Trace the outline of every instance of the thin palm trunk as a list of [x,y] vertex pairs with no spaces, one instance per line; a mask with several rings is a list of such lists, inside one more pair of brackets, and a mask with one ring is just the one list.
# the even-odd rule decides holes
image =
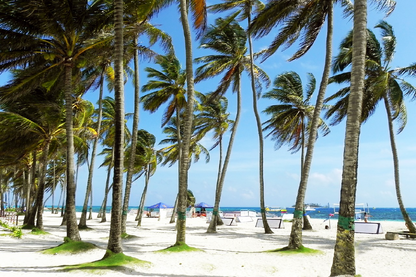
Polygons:
[[[105,189],[105,193],[103,201],[101,208],[102,213],[101,218],[101,223],[103,223],[107,221],[106,216],[107,202],[109,191],[111,190],[110,185],[110,181],[111,171],[113,163],[113,158],[112,159],[111,157],[110,165],[109,163],[107,174],[106,184]],[[115,155],[114,154],[114,146],[112,152],[112,157]],[[112,188],[112,185],[111,186]]]
[[91,160],[89,168],[89,173],[87,183],[86,195],[85,197],[80,220],[78,227],[81,229],[87,228],[86,218],[87,212],[88,200],[92,194],[92,182],[94,170],[96,154],[97,147],[100,134],[101,130],[102,114],[102,103],[103,91],[104,69],[102,70],[100,82],[99,103],[97,128],[96,133],[97,131],[97,136],[93,142],[93,147],[91,156]]
[[384,95],[383,98],[385,105],[387,116],[389,129],[389,133],[392,152],[394,168],[394,174],[396,194],[399,206],[406,225],[411,233],[416,233],[416,228],[406,210],[403,202],[401,192],[400,185],[399,162],[398,153],[395,141],[395,137],[394,132],[392,114],[390,106],[386,95]]
[[212,233],[216,232],[217,219],[219,210],[219,205],[223,188],[224,181],[228,166],[231,155],[233,145],[236,134],[241,112],[241,91],[240,80],[238,80],[237,91],[237,109],[236,116],[232,130],[223,166],[221,172],[220,178],[217,187],[217,193],[214,207],[213,212],[213,216],[210,223],[209,227],[207,231],[208,233]]
[[[252,40],[250,32],[248,32],[248,36],[250,57],[251,86],[252,90],[253,105],[253,109],[256,121],[259,144],[259,173],[260,195],[260,205],[263,224],[265,233],[268,234],[272,234],[273,232],[270,227],[267,221],[266,217],[264,193],[264,141],[262,131],[262,125],[259,113],[258,111],[257,96],[255,85],[254,67],[253,62],[254,64],[254,58],[252,46]],[[251,14],[249,11],[248,16],[248,27],[251,22]]]
[[[121,233],[123,234],[127,233],[126,226],[130,195],[131,195],[131,191],[132,181],[133,174],[135,161],[138,131],[139,119],[140,90],[139,85],[139,64],[138,53],[136,49],[134,52],[134,75],[135,73],[134,82],[134,103],[133,126],[132,131],[131,150],[126,178],[126,182],[124,200],[123,204],[122,213]],[[137,38],[134,39],[134,44],[137,45]]]
[[137,222],[138,220],[137,226],[141,226],[142,216],[143,218],[143,212],[145,201],[146,198],[149,181],[149,171],[150,169],[148,165],[145,174],[145,185],[142,194],[138,211]]
[[123,75],[123,0],[115,0],[115,56],[114,64],[115,68],[115,135],[114,160],[113,191],[112,196],[111,222],[110,227],[110,231],[107,249],[106,256],[112,254],[110,252],[117,254],[123,252],[121,242],[121,214],[122,196],[123,174],[124,150],[124,98]]
[[78,228],[76,216],[75,200],[76,188],[75,178],[74,177],[75,171],[74,154],[75,156],[74,147],[73,126],[72,99],[72,60],[68,60],[70,61],[66,61],[65,68],[65,95],[66,117],[66,121],[67,155],[67,167],[66,178],[67,184],[66,207],[65,215],[66,219],[67,233],[68,238],[74,241],[80,241],[81,239]]
[[313,156],[314,147],[317,136],[318,128],[320,121],[320,115],[323,105],[327,85],[331,67],[332,51],[333,21],[333,10],[332,1],[330,1],[330,5],[328,9],[326,47],[325,63],[324,70],[320,85],[313,116],[311,125],[311,129],[308,140],[308,145],[303,167],[301,171],[302,172],[296,200],[294,215],[288,247],[290,249],[299,249],[302,245],[302,220],[304,213],[304,205],[308,179]]
[[351,82],[351,90],[348,104],[343,164],[343,168],[340,201],[339,217],[337,227],[337,235],[331,272],[331,276],[348,275],[356,275],[355,260],[355,249],[354,242],[355,234],[354,230],[355,208],[357,177],[359,140],[362,110],[362,104],[365,74],[365,62],[367,38],[367,0],[354,0],[354,7],[353,47],[352,59]]
[[[180,110],[179,105],[176,105],[176,124],[178,148],[178,184],[180,181],[181,167],[182,151],[182,141],[180,116]],[[174,223],[175,222],[176,214],[178,206],[178,197],[177,195],[175,202],[174,208],[171,216],[170,223]]]
[[38,203],[37,214],[36,227],[41,230],[43,230],[43,216],[44,206],[43,201],[44,197],[45,181],[47,165],[48,158],[49,152],[50,141],[48,141],[45,146],[43,150],[41,162],[41,167],[39,177],[40,175],[38,186],[38,193],[36,201]]
[[186,235],[186,212],[188,180],[189,160],[189,152],[192,126],[194,99],[194,89],[193,66],[192,43],[190,27],[188,22],[187,5],[187,0],[180,0],[180,6],[181,18],[184,35],[186,55],[187,92],[187,103],[184,120],[184,126],[182,150],[182,156],[180,162],[180,170],[178,196],[178,210],[177,230],[176,245],[184,244]]
[[221,195],[220,185],[220,181],[222,169],[222,164],[223,154],[222,135],[220,135],[219,141],[219,155],[218,170],[216,186],[215,199],[213,213],[210,223],[207,230],[207,233],[215,233],[216,231],[216,226],[219,225],[223,225],[223,223],[219,215],[219,207]]

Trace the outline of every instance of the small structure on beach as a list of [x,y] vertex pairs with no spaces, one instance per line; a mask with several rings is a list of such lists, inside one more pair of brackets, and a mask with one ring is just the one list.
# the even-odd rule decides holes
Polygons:
[[147,207],[149,217],[155,217],[164,218],[168,217],[172,214],[173,210],[173,206],[168,205],[162,202],[160,202],[153,205]]

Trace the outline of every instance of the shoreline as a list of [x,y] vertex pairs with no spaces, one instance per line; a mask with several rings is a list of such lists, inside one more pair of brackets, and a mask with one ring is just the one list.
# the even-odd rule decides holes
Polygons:
[[[124,254],[153,263],[149,268],[137,268],[131,273],[108,270],[102,275],[111,276],[123,276],[127,275],[144,276],[293,276],[329,276],[332,263],[336,233],[336,219],[331,219],[331,229],[325,229],[326,222],[321,219],[310,219],[314,230],[303,232],[303,243],[305,247],[322,251],[322,254],[296,254],[270,253],[264,252],[287,246],[291,228],[291,222],[284,222],[285,229],[273,229],[274,234],[266,235],[262,228],[255,227],[255,221],[238,223],[237,226],[218,226],[216,235],[205,233],[208,226],[205,218],[187,218],[186,244],[204,250],[200,252],[172,253],[171,254],[154,252],[174,245],[176,238],[175,224],[169,224],[169,219],[143,218],[141,228],[136,226],[135,215],[128,215],[127,226],[127,233],[137,237],[122,241]],[[110,216],[104,224],[93,213],[93,219],[86,221],[91,230],[80,230],[81,240],[93,243],[102,249],[75,255],[45,255],[37,252],[61,244],[66,234],[66,226],[60,226],[62,219],[60,215],[44,213],[44,226],[49,235],[37,235],[28,234],[29,230],[24,230],[23,239],[0,236],[0,276],[7,276],[71,276],[96,276],[97,273],[87,273],[83,271],[69,272],[55,271],[57,266],[84,263],[101,259],[104,255],[108,240]],[[401,231],[405,229],[404,223],[387,221],[377,221],[382,224],[383,234],[366,234],[356,233],[356,272],[364,277],[371,276],[416,276],[416,266],[410,257],[416,250],[416,240],[403,238],[399,240],[385,240],[385,233],[391,231]],[[77,213],[78,219],[81,213]]]

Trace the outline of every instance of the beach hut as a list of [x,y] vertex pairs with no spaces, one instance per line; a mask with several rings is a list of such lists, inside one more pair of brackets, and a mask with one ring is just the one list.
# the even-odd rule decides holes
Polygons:
[[153,205],[147,207],[150,217],[154,217],[165,218],[171,215],[173,211],[173,206],[168,205],[162,202],[160,202]]

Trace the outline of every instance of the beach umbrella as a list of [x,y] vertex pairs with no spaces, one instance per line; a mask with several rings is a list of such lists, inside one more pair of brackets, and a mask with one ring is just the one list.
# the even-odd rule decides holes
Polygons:
[[208,204],[204,202],[201,202],[197,204],[196,203],[195,208],[213,208],[213,206]]
[[155,204],[151,206],[146,207],[149,209],[153,209],[168,208],[173,208],[173,206],[168,205],[162,202],[160,202]]

